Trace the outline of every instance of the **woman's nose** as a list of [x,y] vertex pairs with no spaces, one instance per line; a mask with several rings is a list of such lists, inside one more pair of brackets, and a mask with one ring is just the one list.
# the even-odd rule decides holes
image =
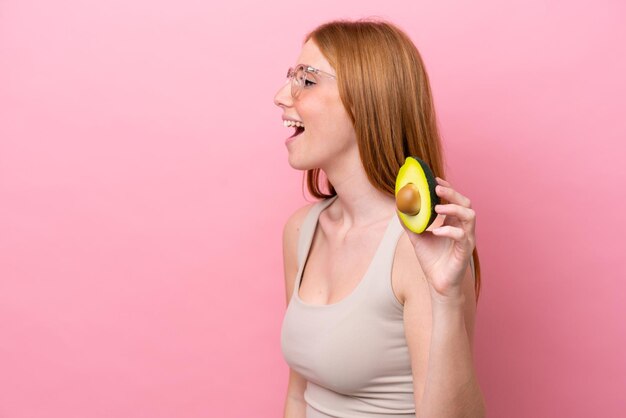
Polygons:
[[288,107],[292,105],[291,89],[291,85],[290,80],[287,80],[281,88],[277,92],[274,97],[274,104],[277,106],[286,106]]

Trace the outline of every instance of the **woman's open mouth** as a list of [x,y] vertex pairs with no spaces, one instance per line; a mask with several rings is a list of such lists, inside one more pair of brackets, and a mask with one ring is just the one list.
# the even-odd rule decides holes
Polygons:
[[304,124],[303,122],[295,120],[287,119],[283,119],[283,124],[285,127],[289,127],[294,128],[294,130],[293,134],[286,139],[285,144],[287,144],[295,140],[299,135],[303,133],[305,129]]
[[305,128],[301,127],[295,127],[295,129],[294,134],[289,137],[289,138],[293,138],[293,137],[297,136],[303,132],[304,132]]

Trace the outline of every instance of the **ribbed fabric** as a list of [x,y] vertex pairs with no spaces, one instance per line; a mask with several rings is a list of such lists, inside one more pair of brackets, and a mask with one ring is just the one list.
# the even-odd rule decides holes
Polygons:
[[415,417],[412,371],[409,352],[404,333],[403,318],[403,307],[395,297],[391,284],[391,271],[397,242],[404,231],[395,211],[391,217],[386,230],[366,273],[353,291],[337,303],[327,305],[309,304],[302,301],[298,295],[304,265],[309,253],[321,211],[335,200],[335,196],[318,202],[312,206],[301,226],[298,244],[298,269],[293,292],[283,320],[281,332],[281,349],[287,364],[308,381],[304,395],[307,405],[306,418],[384,418]]

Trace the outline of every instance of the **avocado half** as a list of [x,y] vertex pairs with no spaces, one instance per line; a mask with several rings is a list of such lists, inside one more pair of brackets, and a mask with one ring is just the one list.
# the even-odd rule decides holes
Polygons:
[[[436,218],[437,214],[435,210],[435,205],[439,204],[440,200],[436,193],[435,188],[437,184],[436,179],[430,168],[424,161],[417,157],[413,156],[408,156],[403,164],[400,168],[396,178],[395,190],[395,194],[397,206],[397,211],[401,220],[408,229],[418,234],[420,234],[430,226]],[[409,211],[406,213],[400,210],[403,206],[399,200],[399,192],[410,183],[414,184],[401,192],[400,199],[408,197],[418,199],[414,202],[419,208],[416,214],[409,214],[416,211]],[[416,190],[420,196],[411,193]]]

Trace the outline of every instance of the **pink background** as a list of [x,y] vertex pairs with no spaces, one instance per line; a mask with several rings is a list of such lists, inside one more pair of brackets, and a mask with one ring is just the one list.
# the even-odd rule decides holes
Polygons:
[[288,370],[279,350],[280,327],[285,307],[281,243],[282,226],[292,211],[306,203],[301,190],[302,173],[289,167],[284,140],[292,131],[281,126],[281,112],[271,101],[299,53],[302,36],[317,25],[333,18],[385,17],[406,30],[418,46],[429,70],[447,154],[448,180],[473,201],[484,280],[476,328],[476,365],[491,417],[619,417],[626,411],[626,287],[625,280],[626,124],[624,120],[626,11],[623,1],[487,1],[387,2],[384,10],[378,1],[254,2],[149,1],[3,0],[0,6],[0,417],[281,417]]

